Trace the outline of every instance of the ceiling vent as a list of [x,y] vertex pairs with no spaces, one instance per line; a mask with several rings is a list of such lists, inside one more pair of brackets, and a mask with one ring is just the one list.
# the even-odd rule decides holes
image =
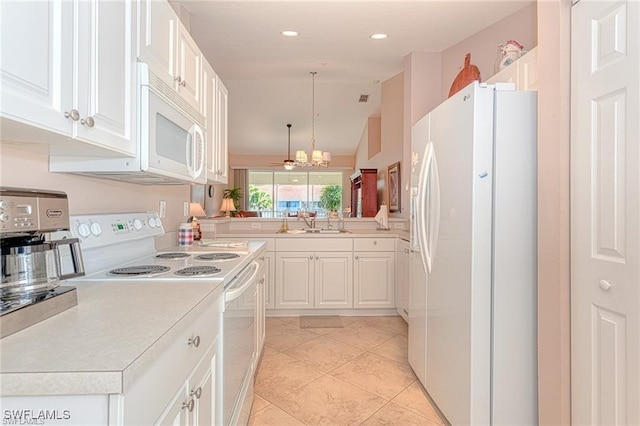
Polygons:
[[360,103],[364,103],[368,102],[369,95],[361,94],[359,100]]

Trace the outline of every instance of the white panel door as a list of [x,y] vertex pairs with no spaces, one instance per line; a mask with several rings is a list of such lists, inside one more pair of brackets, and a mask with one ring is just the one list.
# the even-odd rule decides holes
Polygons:
[[276,309],[290,308],[294,309],[305,308],[313,308],[314,302],[313,298],[314,294],[313,284],[314,274],[314,252],[282,252],[276,254]]
[[40,126],[58,133],[70,134],[73,122],[71,118],[65,117],[65,112],[70,113],[72,108],[72,90],[71,86],[73,45],[73,3],[60,1],[37,2],[17,1],[1,1],[0,6],[0,85],[2,92],[0,103],[0,111],[2,115],[17,121]]
[[138,56],[141,61],[148,64],[150,70],[161,78],[173,88],[176,83],[174,78],[176,78],[177,60],[176,56],[177,52],[176,45],[178,22],[178,18],[167,1],[147,0],[140,0],[139,4],[140,18],[140,24],[138,30]]
[[576,424],[607,425],[640,425],[640,130],[640,4],[636,1],[605,1],[583,0],[572,7],[572,53],[571,232],[572,421]]
[[178,54],[178,67],[177,71],[178,79],[178,90],[184,100],[197,111],[204,115],[202,100],[202,62],[203,56],[197,45],[188,32],[182,25],[178,25],[178,38],[177,42]]
[[352,252],[333,252],[331,253],[316,253],[315,258],[315,308],[352,308],[353,282],[353,256]]
[[395,252],[354,252],[355,263],[354,282],[354,308],[395,308]]
[[132,39],[133,25],[135,21],[134,8],[131,1],[93,0],[79,3],[79,30],[77,44],[80,53],[74,68],[78,69],[78,74],[74,81],[80,119],[74,136],[110,148],[115,151],[132,156],[136,154],[137,139],[135,135],[135,66],[134,44]]

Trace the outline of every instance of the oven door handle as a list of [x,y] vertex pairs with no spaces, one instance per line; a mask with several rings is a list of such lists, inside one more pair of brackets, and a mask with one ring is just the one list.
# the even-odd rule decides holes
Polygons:
[[238,284],[238,286],[234,285],[235,288],[225,291],[225,303],[228,303],[236,299],[242,295],[247,288],[254,284],[259,268],[258,262],[252,261],[250,268],[254,269],[249,278],[243,280],[242,284]]

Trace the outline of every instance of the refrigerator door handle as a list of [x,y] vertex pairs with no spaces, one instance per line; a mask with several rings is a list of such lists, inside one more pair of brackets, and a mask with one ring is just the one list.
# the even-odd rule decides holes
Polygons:
[[419,247],[423,266],[427,274],[431,273],[432,265],[435,252],[439,229],[440,215],[440,194],[439,179],[435,151],[431,140],[427,145],[425,155],[425,159],[420,172],[420,186],[416,208],[417,222],[417,234]]

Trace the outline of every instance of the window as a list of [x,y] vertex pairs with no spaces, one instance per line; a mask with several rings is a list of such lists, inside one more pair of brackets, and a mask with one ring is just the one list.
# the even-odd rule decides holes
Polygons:
[[325,201],[334,210],[341,209],[342,191],[342,172],[298,171],[249,171],[248,173],[248,183],[249,193],[248,206],[249,210],[261,212],[261,217],[282,217],[295,214],[299,211],[317,212],[318,216],[326,216],[328,209],[322,206],[323,192]]

